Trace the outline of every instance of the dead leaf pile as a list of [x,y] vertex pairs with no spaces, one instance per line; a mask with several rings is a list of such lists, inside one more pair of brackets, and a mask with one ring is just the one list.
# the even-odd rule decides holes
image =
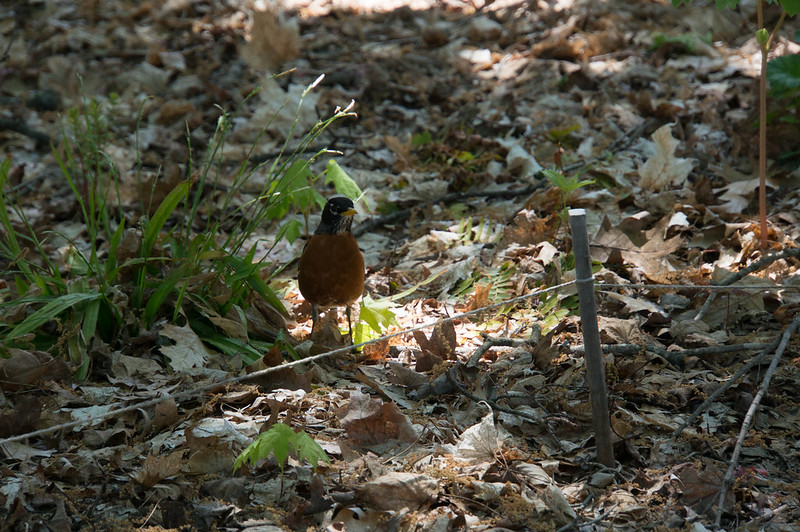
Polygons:
[[[148,213],[142,190],[155,205],[193,171],[189,163],[208,156],[222,112],[235,113],[235,127],[215,157],[219,177],[200,215],[210,217],[256,200],[263,172],[223,203],[241,165],[274,160],[288,135],[292,148],[315,123],[355,99],[358,117],[322,135],[314,147],[341,151],[336,160],[365,189],[359,239],[367,261],[369,294],[383,298],[420,284],[392,310],[401,328],[432,325],[382,343],[364,355],[346,356],[223,386],[225,378],[276,366],[287,355],[276,348],[250,368],[204,344],[189,325],[159,323],[138,337],[88,345],[93,364],[86,382],[74,382],[63,354],[8,348],[0,359],[0,439],[62,425],[62,430],[1,444],[0,519],[8,530],[144,528],[346,530],[642,530],[710,529],[738,430],[762,380],[764,367],[757,364],[732,383],[728,380],[794,320],[798,309],[798,171],[775,165],[769,182],[770,250],[760,250],[757,236],[754,106],[758,57],[749,5],[721,12],[699,4],[674,10],[667,2],[382,2],[293,0],[277,4],[250,1],[14,2],[0,10],[0,145],[11,163],[10,183],[33,230],[49,237],[45,251],[70,274],[70,248],[88,238],[53,151],[63,154],[62,119],[92,97],[111,107],[107,161],[120,172],[119,201],[131,226]],[[793,339],[749,432],[722,512],[725,529],[793,530],[800,521],[800,422],[797,342]],[[506,306],[503,302],[574,278],[564,205],[586,208],[597,281],[616,469],[597,464],[574,286]],[[231,476],[234,459],[258,434],[280,420],[313,436],[333,461],[316,469],[291,459],[283,470],[272,456]],[[308,336],[310,321],[289,269],[277,283],[292,313],[289,330],[298,344]],[[258,253],[277,266],[291,262],[303,242],[273,246],[278,221],[261,228]],[[213,324],[235,338],[270,321],[257,307],[237,318],[208,315]],[[780,250],[788,254],[747,274],[697,316],[713,284]],[[540,174],[558,160],[566,175],[595,182],[563,194]],[[770,157],[796,149],[797,130],[784,123],[770,132]],[[130,228],[120,252],[136,256],[142,236]],[[656,35],[696,37],[696,46],[657,41]],[[674,434],[707,398],[719,392],[691,424]],[[494,303],[498,308],[450,321],[449,317]],[[0,297],[5,302],[12,276],[1,276]],[[777,54],[795,49],[783,36]],[[0,257],[5,270],[17,258]],[[786,19],[786,36],[798,22]],[[324,72],[318,88],[304,92]]]

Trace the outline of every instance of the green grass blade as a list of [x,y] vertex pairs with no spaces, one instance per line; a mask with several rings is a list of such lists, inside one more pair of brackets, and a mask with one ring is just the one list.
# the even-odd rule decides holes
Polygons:
[[11,162],[11,158],[6,158],[0,165],[0,223],[6,234],[7,244],[10,250],[13,254],[12,257],[19,255],[21,250],[19,243],[16,237],[16,233],[11,223],[6,202],[5,203],[6,196],[3,190],[5,187]]
[[24,335],[36,329],[42,325],[54,319],[66,310],[82,303],[97,300],[101,297],[101,293],[93,292],[82,293],[66,294],[53,299],[29,316],[22,322],[9,332],[5,339],[8,340]]
[[117,228],[110,239],[107,259],[105,262],[105,274],[106,282],[113,283],[119,270],[117,267],[117,252],[123,237],[125,227],[124,218],[121,218]]
[[191,184],[191,182],[187,180],[178,185],[165,197],[152,217],[147,223],[144,232],[142,251],[146,257],[150,252],[157,239],[159,234],[166,222],[177,206],[187,195]]
[[96,298],[88,303],[83,314],[82,327],[81,329],[85,344],[88,345],[93,337],[96,335],[97,326],[101,302],[100,298]]
[[144,318],[146,327],[150,326],[160,308],[170,293],[174,291],[179,281],[185,277],[186,266],[181,266],[172,271],[158,286],[154,292],[150,297],[145,307]]
[[264,353],[245,342],[216,333],[207,336],[201,337],[202,341],[214,347],[228,356],[241,355],[245,364],[251,364],[263,356]]
[[226,265],[235,273],[228,278],[228,283],[235,281],[243,281],[263,299],[281,313],[286,314],[285,308],[280,300],[275,293],[264,280],[258,274],[261,265],[246,261],[239,257],[233,256],[229,256],[225,261]]

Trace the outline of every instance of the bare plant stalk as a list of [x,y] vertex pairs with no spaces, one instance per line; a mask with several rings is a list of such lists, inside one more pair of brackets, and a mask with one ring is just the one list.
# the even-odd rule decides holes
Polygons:
[[764,37],[758,39],[761,55],[761,61],[759,83],[759,205],[761,236],[761,246],[762,250],[766,249],[768,236],[766,213],[766,162],[767,154],[766,149],[767,127],[767,66],[769,50],[787,14],[786,9],[782,11],[780,18],[772,32],[766,37],[766,30],[764,26],[763,0],[757,0],[757,17],[758,31],[763,33]]
[[[766,150],[767,116],[766,100],[767,82],[766,77],[768,50],[769,42],[760,42],[761,60],[759,83],[759,200],[759,212],[761,232],[761,249],[766,250],[768,235],[766,213]],[[764,27],[763,0],[758,0],[757,5],[757,22],[759,31]]]

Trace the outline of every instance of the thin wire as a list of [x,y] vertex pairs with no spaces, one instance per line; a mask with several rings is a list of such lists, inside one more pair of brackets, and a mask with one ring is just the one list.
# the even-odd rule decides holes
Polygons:
[[681,284],[657,284],[635,283],[626,284],[618,283],[597,283],[596,288],[600,290],[607,288],[625,288],[648,289],[687,289],[717,291],[759,290],[772,291],[775,290],[800,290],[800,285],[703,285]]
[[[438,323],[454,321],[519,302],[573,285],[577,282],[573,280],[561,284],[534,291],[530,293],[462,313],[438,319],[432,322],[405,329],[357,344],[336,349],[248,374],[234,377],[195,387],[174,394],[162,396],[86,418],[72,421],[23,434],[0,439],[0,446],[17,441],[49,434],[62,430],[88,425],[125,413],[153,406],[171,398],[175,400],[195,395],[209,390],[263,376],[277,371],[302,365],[320,360],[358,348],[377,343],[410,333],[436,326]],[[597,283],[595,287],[599,290],[607,288],[668,289],[727,290],[731,291],[745,289],[764,290],[798,289],[798,286],[772,285],[730,285],[726,286],[670,284],[631,284]]]
[[339,354],[349,352],[354,349],[377,343],[420,330],[435,326],[439,323],[452,321],[472,316],[510,304],[522,301],[572,285],[576,281],[571,281],[535,291],[524,295],[469,311],[438,319],[435,321],[399,331],[357,344],[336,349],[248,374],[229,378],[198,386],[174,394],[162,396],[132,405],[112,410],[93,416],[41,429],[27,433],[0,439],[0,446],[13,442],[44,435],[59,431],[95,423],[125,413],[153,406],[171,398],[175,400],[197,395],[202,392],[259,377],[281,370],[307,364]]

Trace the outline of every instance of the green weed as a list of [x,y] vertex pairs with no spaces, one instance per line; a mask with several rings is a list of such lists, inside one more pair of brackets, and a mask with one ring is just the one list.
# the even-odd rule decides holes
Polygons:
[[246,448],[239,454],[234,463],[233,474],[246,463],[253,465],[259,460],[266,458],[272,453],[275,457],[283,476],[285,466],[290,455],[301,461],[305,461],[310,464],[315,472],[320,461],[330,464],[330,460],[322,448],[312,437],[302,430],[295,432],[289,425],[282,423],[277,423],[268,430],[262,433]]
[[[236,113],[223,112],[202,161],[189,160],[185,179],[173,187],[157,205],[152,205],[153,191],[142,202],[142,215],[136,224],[130,224],[120,202],[119,170],[105,152],[114,138],[113,118],[116,101],[84,100],[82,106],[68,111],[62,122],[62,146],[53,153],[75,199],[85,233],[77,237],[36,232],[9,183],[10,158],[0,164],[0,252],[8,263],[5,274],[14,281],[0,303],[0,348],[29,347],[66,352],[76,368],[76,377],[85,378],[89,371],[91,344],[95,339],[110,343],[121,337],[133,337],[164,322],[187,320],[204,340],[224,353],[239,354],[248,362],[262,355],[269,339],[252,337],[247,326],[246,310],[256,296],[280,313],[286,311],[268,282],[279,269],[255,257],[258,243],[253,237],[265,224],[276,223],[290,212],[308,213],[325,202],[313,185],[323,177],[339,191],[352,196],[361,194],[357,186],[333,160],[319,176],[310,169],[315,160],[331,151],[309,149],[322,132],[344,117],[354,115],[349,109],[337,110],[328,120],[320,120],[292,147],[290,134],[272,163],[248,164],[251,154],[243,161],[221,200],[210,193],[220,188],[223,166],[222,153]],[[63,261],[56,261],[47,251],[47,241],[59,237],[69,242]],[[297,223],[284,223],[272,247],[284,238],[290,240],[301,234]],[[244,194],[243,187],[258,173],[261,185],[258,194]]]
[[[770,31],[766,26],[765,7],[765,0],[756,0],[756,9],[757,27],[755,33],[756,42],[759,46],[761,59],[759,81],[758,100],[759,116],[758,120],[759,140],[759,156],[758,160],[759,176],[759,223],[761,230],[761,249],[766,250],[768,239],[767,212],[767,118],[767,79],[769,75],[768,60],[769,52],[785,19],[800,14],[800,0],[766,0],[771,4],[776,4],[781,10],[781,16]],[[791,78],[796,78],[797,71],[792,72],[783,70],[785,66],[791,68],[791,64],[781,65],[779,62],[777,69],[779,78],[779,83],[784,82],[790,87],[795,84]],[[716,0],[715,5],[718,10],[729,8],[736,8],[741,0]],[[684,4],[689,4],[691,0],[672,0],[673,7],[678,7]],[[776,67],[773,67],[773,78],[775,75]],[[791,75],[785,77],[786,72]]]

